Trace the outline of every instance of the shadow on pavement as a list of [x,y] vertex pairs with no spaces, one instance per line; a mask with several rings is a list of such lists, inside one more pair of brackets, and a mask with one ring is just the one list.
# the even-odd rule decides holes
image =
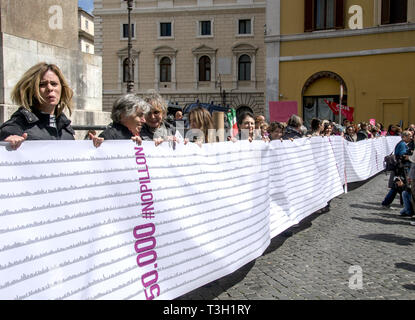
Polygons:
[[414,264],[406,263],[395,263],[395,267],[401,269],[407,270],[408,271],[415,272],[415,266]]
[[[381,202],[363,202],[363,203],[372,205],[376,206],[376,208],[382,207],[381,206]],[[402,208],[402,206],[398,205],[393,203],[391,206],[391,209],[398,208]],[[386,211],[389,209],[385,209],[381,208]],[[388,188],[387,190],[389,190]]]
[[182,296],[175,299],[176,300],[212,300],[238,283],[243,280],[255,264],[256,260],[253,260],[237,270],[232,273],[213,281]]
[[280,234],[271,239],[271,243],[270,244],[264,252],[263,255],[266,255],[276,250],[283,245],[284,242],[290,237],[298,233],[311,227],[312,225],[312,221],[322,214],[316,212],[303,219],[300,223],[289,228]]
[[388,218],[389,219],[391,218],[401,220],[409,220],[407,219],[409,218],[400,216],[398,212],[392,212],[388,213],[384,212],[385,213],[373,212],[369,212],[369,214],[374,215],[378,217]]
[[353,208],[363,209],[368,210],[387,211],[389,209],[386,209],[382,208],[379,204],[376,206],[372,206],[361,204],[350,204],[349,206]]
[[402,221],[394,221],[378,218],[368,218],[352,217],[351,219],[360,221],[364,222],[373,223],[379,223],[387,225],[401,225],[408,226],[408,222]]
[[368,179],[363,181],[354,182],[350,183],[347,184],[347,187],[348,191],[352,191],[360,187],[369,182],[378,176],[385,173],[386,172],[382,171],[380,172]]
[[412,245],[412,243],[415,243],[415,239],[404,237],[399,236],[394,234],[369,234],[365,235],[362,235],[358,237],[360,238],[370,240],[379,241],[398,244],[396,245],[407,246]]

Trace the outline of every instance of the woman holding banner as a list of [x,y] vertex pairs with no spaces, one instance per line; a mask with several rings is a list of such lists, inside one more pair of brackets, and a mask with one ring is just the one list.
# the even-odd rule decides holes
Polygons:
[[250,141],[254,140],[255,128],[255,120],[254,116],[251,112],[247,111],[241,113],[238,118],[237,123],[239,131],[239,140],[248,140]]
[[198,107],[191,110],[189,114],[189,120],[190,130],[186,134],[186,138],[185,142],[186,144],[189,137],[191,142],[195,142],[200,144],[203,143],[211,143],[215,142],[216,137],[212,118],[208,110],[202,107]]
[[344,135],[344,137],[347,141],[352,142],[356,142],[355,131],[355,130],[353,125],[349,125],[346,129],[346,131]]
[[285,126],[282,123],[278,122],[274,121],[276,122],[271,122],[270,126],[268,128],[268,132],[270,141],[282,139],[282,137],[284,133]]
[[130,139],[140,145],[142,141],[140,134],[141,129],[145,121],[145,114],[150,111],[150,106],[144,100],[133,94],[126,94],[117,99],[114,103],[111,114],[111,119],[114,121],[97,137],[93,132],[89,133],[89,138],[92,139],[95,147],[99,147],[104,140],[121,140]]
[[160,95],[156,93],[152,93],[143,99],[150,105],[150,111],[146,114],[145,118],[146,122],[143,126],[140,134],[141,138],[145,141],[154,141],[159,144],[167,140],[175,140],[174,135],[176,130],[175,130],[174,126],[170,125],[165,119],[167,115],[167,103]]
[[60,69],[55,65],[42,62],[28,69],[15,86],[11,94],[12,101],[21,106],[11,117],[11,118],[0,126],[0,139],[10,143],[10,147],[15,151],[26,140],[74,140],[74,131],[70,125],[71,121],[63,114],[66,108],[71,115],[72,109],[72,103],[73,91],[69,86]]

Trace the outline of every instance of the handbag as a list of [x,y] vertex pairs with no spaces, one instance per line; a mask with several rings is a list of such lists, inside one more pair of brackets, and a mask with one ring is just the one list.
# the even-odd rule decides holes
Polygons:
[[388,172],[389,171],[395,171],[396,168],[398,163],[396,157],[392,152],[391,154],[384,157],[384,163],[383,161],[384,170]]

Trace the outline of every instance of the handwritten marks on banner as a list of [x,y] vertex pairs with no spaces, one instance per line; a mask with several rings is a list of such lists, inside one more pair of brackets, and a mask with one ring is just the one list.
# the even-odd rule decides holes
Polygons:
[[[151,143],[144,143],[140,149],[130,141],[107,141],[98,149],[93,148],[89,141],[47,142],[26,142],[15,153],[0,147],[0,299],[172,299],[232,272],[261,255],[269,244],[270,239],[315,211],[325,206],[329,200],[341,193],[345,174],[351,174],[356,180],[363,177],[359,170],[372,174],[383,170],[376,161],[393,150],[394,144],[388,143],[386,138],[374,139],[367,143],[346,144],[337,136],[330,141],[326,138],[301,139],[297,141],[276,141],[269,144],[258,142],[219,143],[200,147],[193,145],[179,145],[172,151],[166,144],[156,147]],[[363,163],[370,158],[370,171]]]

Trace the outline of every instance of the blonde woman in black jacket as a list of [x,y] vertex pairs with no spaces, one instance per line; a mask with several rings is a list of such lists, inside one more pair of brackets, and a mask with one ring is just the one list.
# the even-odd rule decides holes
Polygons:
[[30,68],[22,77],[15,86],[11,95],[13,102],[21,106],[11,117],[11,118],[0,126],[0,140],[10,143],[10,147],[15,150],[26,140],[74,140],[74,131],[70,125],[71,121],[67,118],[63,112],[66,108],[71,115],[72,109],[72,101],[73,93],[59,68],[55,65],[42,62]]

